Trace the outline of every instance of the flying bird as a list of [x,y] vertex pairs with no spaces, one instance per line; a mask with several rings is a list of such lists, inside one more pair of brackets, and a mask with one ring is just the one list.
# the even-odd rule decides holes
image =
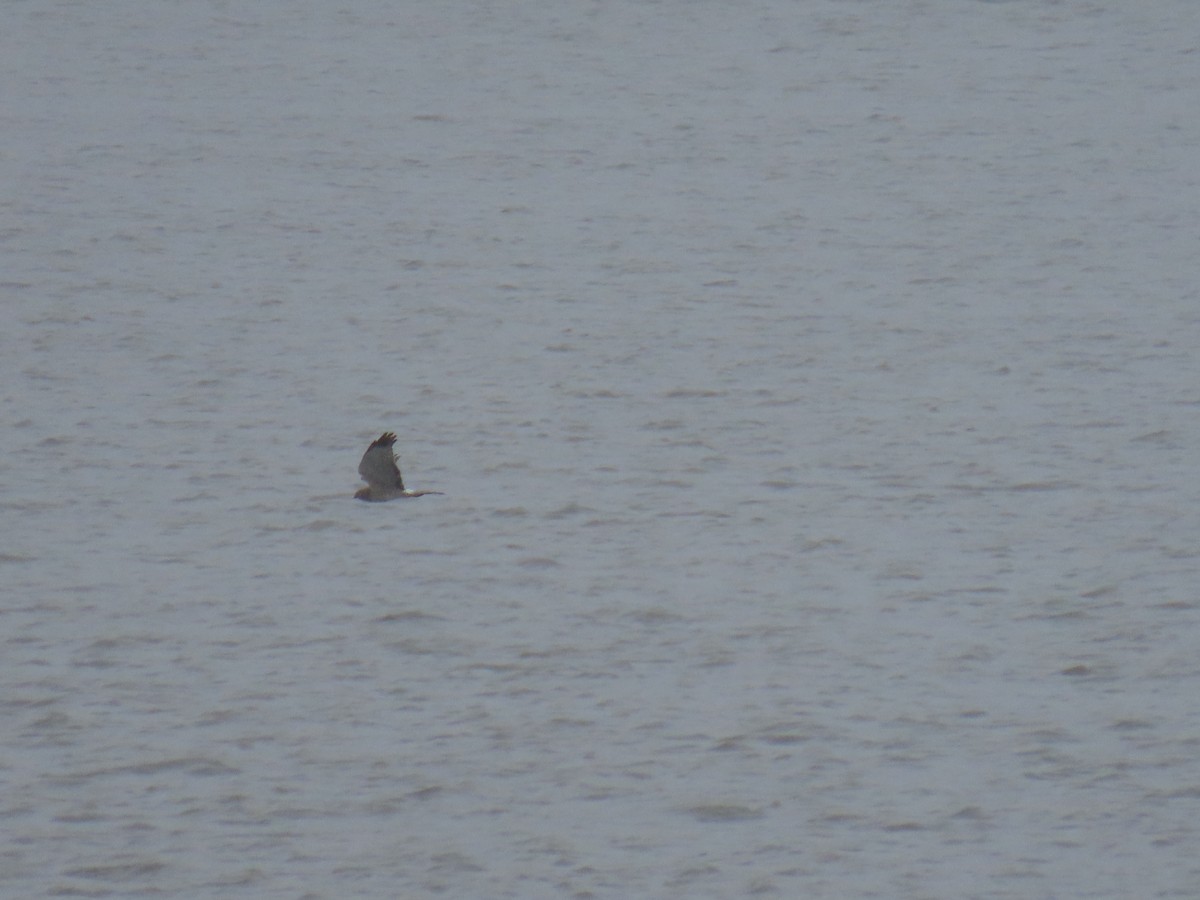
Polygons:
[[398,498],[413,498],[431,494],[442,494],[437,491],[412,491],[405,489],[393,448],[397,438],[393,432],[387,432],[369,445],[363,456],[357,471],[368,486],[357,491],[355,495],[356,499],[375,502],[380,502]]

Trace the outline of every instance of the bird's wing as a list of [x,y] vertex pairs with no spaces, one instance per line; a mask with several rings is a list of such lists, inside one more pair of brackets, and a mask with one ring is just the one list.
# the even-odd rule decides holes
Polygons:
[[396,440],[396,434],[388,432],[372,443],[365,453],[358,468],[359,475],[373,489],[403,489],[403,483],[392,448]]

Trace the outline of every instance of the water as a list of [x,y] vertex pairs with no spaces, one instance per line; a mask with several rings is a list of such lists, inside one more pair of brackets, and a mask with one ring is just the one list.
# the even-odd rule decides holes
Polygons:
[[[5,32],[0,373],[3,604],[0,891],[4,896],[505,897],[1195,897],[1199,796],[1197,347],[1197,85],[1192,4],[858,3],[376,4],[345,5],[127,4],[117,9],[59,3],[14,6]],[[407,485],[447,495],[379,505],[351,501],[361,451],[383,430],[396,430]]]

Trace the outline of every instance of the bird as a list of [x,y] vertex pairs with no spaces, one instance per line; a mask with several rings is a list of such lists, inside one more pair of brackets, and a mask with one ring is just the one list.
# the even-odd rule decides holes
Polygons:
[[357,471],[368,486],[355,492],[355,498],[366,501],[379,502],[400,498],[410,498],[443,493],[436,491],[413,491],[405,489],[393,448],[398,436],[392,432],[386,432],[371,443],[363,456]]

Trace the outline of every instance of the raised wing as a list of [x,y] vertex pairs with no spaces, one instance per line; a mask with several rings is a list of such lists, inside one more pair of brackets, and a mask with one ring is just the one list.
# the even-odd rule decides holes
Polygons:
[[404,491],[404,486],[393,449],[397,436],[393,433],[388,431],[370,445],[361,460],[358,469],[360,475],[373,491]]

